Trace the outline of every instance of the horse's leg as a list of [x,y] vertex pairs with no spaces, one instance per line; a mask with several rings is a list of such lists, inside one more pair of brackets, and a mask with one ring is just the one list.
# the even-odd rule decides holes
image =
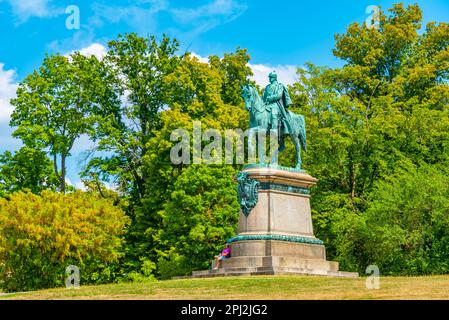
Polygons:
[[[251,145],[250,156],[252,157],[253,161],[252,163],[261,163],[263,159],[263,155],[261,155],[261,136],[263,129],[262,123],[263,119],[261,112],[255,111],[255,120],[257,127],[251,129],[250,132]],[[258,151],[258,158],[259,160],[257,162],[257,158],[256,154]]]
[[275,130],[271,129],[270,132],[270,163],[275,165],[278,164],[279,144],[278,130]]
[[268,125],[268,118],[266,112],[258,112],[257,115],[257,123],[258,127],[257,138],[257,143],[258,153],[259,163],[264,164],[266,164],[266,138],[268,130],[267,131]]
[[256,147],[257,143],[256,138],[257,140],[256,133],[256,128],[251,128],[249,129],[248,138],[248,163],[256,163]]
[[297,133],[293,133],[292,136],[296,151],[297,159],[296,169],[300,170],[301,168],[302,161],[301,156],[301,148],[299,138]]
[[257,136],[258,141],[257,146],[258,144],[259,162],[260,163],[265,164],[265,153],[266,135],[266,129],[262,128],[259,128]]
[[281,120],[281,128],[278,132],[279,136],[279,152],[283,152],[285,149],[285,136],[288,135],[288,131],[284,126]]
[[280,141],[278,151],[281,152],[283,152],[285,149],[285,133],[281,131],[280,134],[279,143]]

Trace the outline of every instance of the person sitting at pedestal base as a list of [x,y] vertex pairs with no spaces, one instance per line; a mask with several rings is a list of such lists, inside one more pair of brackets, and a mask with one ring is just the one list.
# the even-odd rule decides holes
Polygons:
[[226,243],[225,247],[220,254],[220,255],[214,257],[215,259],[215,267],[212,269],[217,269],[221,267],[222,261],[231,257],[231,248],[229,243]]

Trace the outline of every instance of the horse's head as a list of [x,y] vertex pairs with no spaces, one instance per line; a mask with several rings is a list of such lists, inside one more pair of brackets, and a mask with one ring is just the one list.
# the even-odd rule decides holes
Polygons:
[[242,85],[241,90],[241,95],[242,97],[245,101],[249,99],[250,95],[250,90],[249,85]]
[[242,87],[241,95],[244,100],[245,104],[245,108],[249,111],[251,111],[252,106],[254,103],[254,92],[255,88],[251,85],[248,84],[244,85]]

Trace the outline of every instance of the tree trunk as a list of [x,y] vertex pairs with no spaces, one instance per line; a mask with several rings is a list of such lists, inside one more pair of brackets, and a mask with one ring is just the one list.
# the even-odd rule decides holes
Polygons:
[[356,194],[356,172],[357,168],[356,164],[352,164],[351,175],[351,199],[354,199]]
[[64,195],[65,193],[65,188],[66,184],[65,183],[66,169],[65,164],[66,156],[61,154],[61,167],[60,190]]

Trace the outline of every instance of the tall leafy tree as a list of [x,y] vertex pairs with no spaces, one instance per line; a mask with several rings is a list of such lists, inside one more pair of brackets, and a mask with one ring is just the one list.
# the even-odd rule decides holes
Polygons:
[[101,65],[95,56],[85,57],[77,52],[69,57],[58,55],[46,56],[40,68],[28,76],[21,82],[17,91],[17,98],[11,100],[11,104],[15,107],[11,117],[10,125],[17,127],[12,136],[22,139],[25,145],[31,148],[48,151],[53,159],[54,173],[58,178],[60,191],[65,192],[66,186],[66,160],[69,156],[76,139],[90,131],[96,115],[95,109],[96,105],[110,105],[106,101],[115,97],[113,92],[105,88],[101,75]]
[[[349,267],[363,270],[370,258],[364,254],[364,239],[360,234],[363,223],[361,219],[370,205],[374,186],[394,173],[397,166],[408,161],[417,166],[424,165],[448,164],[449,157],[449,130],[448,101],[449,95],[447,58],[449,50],[449,29],[447,23],[429,23],[420,34],[422,11],[416,4],[406,7],[398,3],[386,12],[381,12],[379,29],[369,29],[357,23],[351,24],[345,33],[337,35],[334,54],[346,63],[342,68],[331,69],[310,64],[298,72],[300,81],[292,86],[292,97],[308,121],[310,147],[305,159],[308,170],[320,180],[312,198],[317,232],[327,243],[331,257],[335,257]],[[339,223],[346,220],[347,224]]]
[[[200,121],[202,132],[210,128],[219,130],[223,137],[225,129],[247,128],[248,115],[243,106],[243,102],[240,96],[241,84],[248,82],[251,71],[248,67],[249,56],[245,50],[237,49],[236,52],[226,54],[221,60],[215,56],[209,57],[209,63],[203,63],[186,54],[172,76],[168,77],[172,96],[182,98],[170,104],[170,109],[160,113],[163,126],[149,143],[149,152],[144,159],[145,167],[152,178],[147,181],[148,191],[143,208],[143,212],[156,212],[159,223],[156,228],[151,226],[146,229],[147,243],[154,241],[156,248],[159,274],[164,277],[188,273],[194,269],[203,268],[209,264],[210,260],[223,244],[235,231],[238,214],[235,195],[236,187],[233,177],[239,166],[213,165],[173,165],[170,160],[170,150],[174,143],[170,139],[170,132],[181,127],[192,133],[192,121]],[[189,208],[178,204],[189,203]],[[192,189],[186,185],[190,180]],[[161,184],[166,187],[161,191]],[[210,142],[204,141],[203,146]]]
[[167,106],[169,100],[167,95],[168,89],[164,80],[167,75],[171,74],[178,63],[180,58],[175,54],[178,47],[178,42],[165,36],[160,42],[154,37],[144,38],[133,33],[124,35],[119,35],[118,39],[108,42],[109,51],[103,62],[112,77],[107,81],[116,86],[117,92],[122,98],[122,102],[114,105],[108,105],[99,113],[103,116],[96,123],[96,130],[90,135],[98,144],[97,150],[109,156],[97,156],[91,160],[85,171],[84,176],[100,176],[106,180],[112,176],[117,178],[122,191],[129,195],[138,204],[145,193],[145,185],[146,177],[141,169],[142,157],[146,154],[148,141],[160,127],[159,113]]
[[[134,34],[119,35],[117,40],[109,42],[109,51],[103,62],[112,78],[108,80],[118,84],[119,92],[123,94],[122,103],[101,112],[91,137],[98,143],[96,150],[102,152],[91,160],[83,174],[86,178],[107,180],[115,178],[119,185],[120,191],[129,199],[127,211],[133,221],[128,234],[128,243],[129,263],[133,268],[139,268],[143,260],[148,258],[154,261],[158,256],[157,252],[164,252],[176,244],[154,238],[163,224],[163,216],[159,213],[172,198],[171,193],[178,188],[175,183],[186,167],[172,164],[170,160],[170,149],[175,143],[169,140],[172,130],[182,128],[192,131],[193,120],[201,120],[203,129],[212,128],[219,129],[245,127],[246,117],[240,96],[240,85],[248,81],[251,71],[248,67],[249,56],[245,50],[239,49],[234,53],[227,54],[221,59],[212,56],[209,63],[204,63],[187,53],[179,54],[177,40],[164,37],[159,40],[154,37],[144,38]],[[232,176],[229,177],[232,185]]]
[[192,270],[205,269],[209,268],[214,255],[222,249],[225,241],[235,235],[237,229],[239,206],[237,202],[237,192],[235,184],[232,178],[238,172],[230,166],[193,165],[183,170],[181,175],[177,178],[169,199],[161,212],[162,226],[155,236],[161,249],[158,256],[158,272],[164,278],[169,278],[178,275],[189,274]]
[[241,87],[249,82],[249,76],[253,75],[252,71],[248,64],[250,59],[250,57],[246,49],[238,48],[232,53],[225,53],[223,57],[221,58],[214,56],[209,57],[209,62],[215,69],[219,70],[222,80],[221,96],[224,103],[236,106],[241,105],[242,100],[241,95]]
[[[177,54],[178,44],[176,40],[164,36],[160,41],[154,37],[145,38],[131,33],[122,35],[108,43],[109,50],[102,63],[106,71],[103,75],[103,81],[113,88],[121,100],[114,103],[104,105],[100,104],[94,126],[95,130],[91,131],[90,136],[96,143],[95,152],[82,173],[83,178],[93,182],[112,181],[117,184],[120,192],[128,201],[126,211],[132,221],[127,237],[128,264],[133,268],[141,266],[141,257],[153,246],[151,239],[144,236],[147,227],[157,225],[156,213],[152,211],[148,212],[140,210],[143,201],[147,195],[147,185],[159,172],[153,173],[143,169],[143,161],[148,152],[148,143],[161,127],[160,115],[163,110],[167,109],[170,101],[169,94],[169,87],[166,79],[178,65],[181,58]],[[150,192],[163,193],[165,182]],[[156,193],[154,201],[162,201]],[[157,181],[165,180],[157,177]]]

